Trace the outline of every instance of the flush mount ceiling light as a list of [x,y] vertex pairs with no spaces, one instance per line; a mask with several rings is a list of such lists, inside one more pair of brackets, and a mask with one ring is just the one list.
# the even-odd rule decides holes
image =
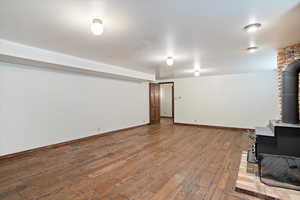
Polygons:
[[200,72],[201,71],[197,70],[194,72],[194,76],[198,77],[199,75],[200,77]]
[[168,57],[166,60],[166,62],[168,66],[172,66],[174,63],[174,59],[172,57]]
[[101,35],[103,33],[104,29],[103,23],[102,20],[101,20],[97,18],[93,19],[91,26],[91,32],[95,35]]
[[257,51],[258,49],[258,47],[256,46],[252,46],[254,47],[248,47],[247,50],[248,52],[253,53]]
[[261,24],[259,23],[252,23],[254,24],[250,24],[244,27],[244,30],[249,33],[251,33],[256,32],[260,27],[261,29]]

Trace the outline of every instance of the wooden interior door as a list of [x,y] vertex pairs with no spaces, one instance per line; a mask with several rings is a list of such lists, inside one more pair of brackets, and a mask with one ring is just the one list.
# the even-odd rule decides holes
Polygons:
[[150,104],[149,102],[150,108],[150,123],[152,124],[159,123],[160,121],[160,84],[152,83],[150,83],[149,90]]

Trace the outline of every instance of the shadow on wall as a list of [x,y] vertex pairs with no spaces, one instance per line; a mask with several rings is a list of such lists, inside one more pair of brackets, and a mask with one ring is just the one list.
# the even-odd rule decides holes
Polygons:
[[288,12],[284,13],[279,19],[274,21],[274,22],[267,31],[273,32],[271,33],[273,34],[267,34],[271,36],[268,40],[275,41],[280,41],[279,46],[276,47],[278,48],[282,48],[288,45],[294,44],[295,43],[300,42],[300,37],[299,39],[300,31],[299,21],[300,17],[300,3],[298,3],[295,7],[291,8]]

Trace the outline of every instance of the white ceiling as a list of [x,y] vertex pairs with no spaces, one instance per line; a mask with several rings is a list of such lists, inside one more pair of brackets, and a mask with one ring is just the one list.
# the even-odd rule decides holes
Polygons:
[[[156,73],[158,79],[192,76],[194,65],[200,65],[202,75],[250,72],[260,70],[268,70],[276,68],[276,49],[295,43],[300,41],[300,0],[222,0],[111,0],[2,0],[0,4],[0,38],[32,46],[59,52],[100,62],[150,73]],[[90,22],[95,17],[103,19],[105,29],[102,36],[94,36],[90,31]],[[251,22],[262,22],[262,28],[258,33],[249,34],[241,29]],[[245,51],[250,42],[255,42],[261,49],[252,55]],[[165,65],[165,58],[171,55],[175,57],[175,64],[172,68]]]

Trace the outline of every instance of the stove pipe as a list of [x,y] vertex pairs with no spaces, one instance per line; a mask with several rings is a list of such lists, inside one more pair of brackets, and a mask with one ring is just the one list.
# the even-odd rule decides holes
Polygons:
[[299,93],[299,81],[300,63],[300,59],[296,59],[296,60],[289,64],[283,72],[282,81],[282,122],[287,123],[294,124],[298,124],[299,122],[299,99],[298,101]]

